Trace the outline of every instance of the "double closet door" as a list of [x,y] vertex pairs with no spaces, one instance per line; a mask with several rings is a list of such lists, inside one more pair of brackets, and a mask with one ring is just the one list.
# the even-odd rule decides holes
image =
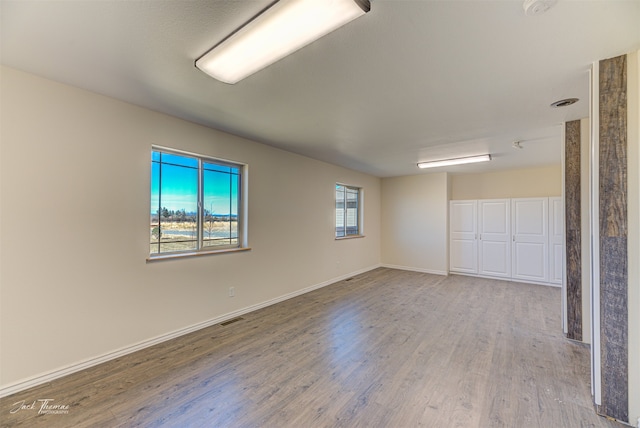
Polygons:
[[562,207],[560,198],[521,198],[515,199],[468,200],[450,202],[450,271],[483,276],[514,279],[529,282],[562,284]]

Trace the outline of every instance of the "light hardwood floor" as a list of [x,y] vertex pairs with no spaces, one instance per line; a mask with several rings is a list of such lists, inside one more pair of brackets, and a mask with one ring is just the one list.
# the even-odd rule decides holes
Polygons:
[[[2,426],[55,427],[535,427],[624,427],[594,414],[589,391],[589,348],[566,340],[561,333],[559,288],[457,276],[446,277],[381,268],[243,316],[243,320],[224,326],[216,325],[0,400]],[[70,404],[69,413],[37,415],[37,410],[23,409],[11,415],[10,410],[23,399],[27,403],[50,397],[58,404]]]

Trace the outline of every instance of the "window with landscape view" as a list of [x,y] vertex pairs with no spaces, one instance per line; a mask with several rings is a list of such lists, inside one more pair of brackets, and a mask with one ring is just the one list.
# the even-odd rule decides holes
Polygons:
[[360,215],[361,189],[357,187],[336,184],[335,196],[336,204],[336,238],[342,238],[352,236],[357,236],[361,235]]
[[241,188],[243,165],[201,156],[154,148],[152,152],[151,165],[150,256],[177,253],[190,253],[240,247],[243,242],[240,238],[242,217],[240,212],[241,202]]

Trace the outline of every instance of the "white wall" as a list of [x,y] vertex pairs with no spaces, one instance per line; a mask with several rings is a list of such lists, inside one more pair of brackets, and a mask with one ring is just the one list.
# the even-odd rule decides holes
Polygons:
[[479,173],[457,174],[451,175],[451,199],[457,200],[476,199],[493,199],[562,196],[562,164],[537,167]]
[[428,174],[390,178],[383,178],[382,183],[382,264],[387,266],[447,275],[448,269],[448,176],[445,172]]
[[[2,67],[2,90],[0,228],[1,344],[0,387],[7,387],[65,367],[292,293],[380,265],[380,179],[306,158],[72,87]],[[249,241],[252,251],[148,263],[150,154],[152,143],[249,164]],[[337,181],[363,187],[365,192],[365,239],[334,240],[334,186]],[[227,297],[229,286],[235,286],[236,297]]]

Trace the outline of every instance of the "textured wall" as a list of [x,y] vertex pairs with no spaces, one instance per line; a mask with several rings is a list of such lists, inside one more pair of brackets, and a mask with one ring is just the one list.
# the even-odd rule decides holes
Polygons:
[[565,128],[565,219],[566,249],[566,281],[567,303],[567,338],[582,341],[582,308],[581,229],[581,131],[580,119],[566,123]]
[[626,55],[600,61],[599,96],[599,142],[600,246],[600,288],[602,404],[599,409],[600,413],[628,422],[628,313],[627,192],[627,78]]

